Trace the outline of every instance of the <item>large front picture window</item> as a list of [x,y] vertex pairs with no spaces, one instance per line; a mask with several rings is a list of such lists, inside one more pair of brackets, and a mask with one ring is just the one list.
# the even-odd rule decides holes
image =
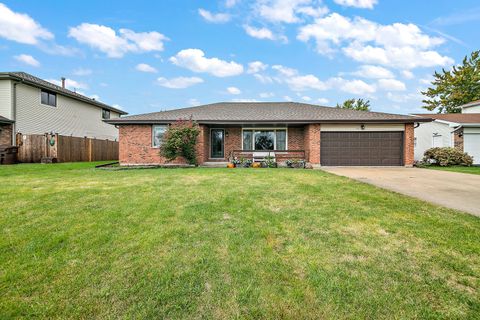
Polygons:
[[286,137],[287,139],[286,129],[253,129],[251,130],[243,130],[243,150],[287,150],[287,144]]

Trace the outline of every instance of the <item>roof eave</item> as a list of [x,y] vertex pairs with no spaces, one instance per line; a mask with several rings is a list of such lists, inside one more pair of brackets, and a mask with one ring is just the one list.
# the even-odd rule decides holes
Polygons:
[[97,101],[93,101],[86,97],[82,98],[74,94],[70,94],[38,83],[33,81],[28,80],[10,73],[0,73],[0,79],[6,79],[18,81],[35,87],[47,90],[53,91],[61,95],[67,96],[73,99],[82,101],[89,104],[95,105],[95,106],[119,113],[121,115],[127,115],[128,113],[124,111],[102,103]]
[[[276,123],[297,124],[322,123],[380,123],[409,123],[430,122],[434,120],[430,118],[413,118],[411,119],[359,119],[327,120],[252,120],[228,120],[223,121],[219,120],[194,120],[200,124],[250,124],[254,123],[263,124],[272,124]],[[103,120],[107,123],[114,125],[123,125],[146,124],[162,124],[175,122],[177,119],[148,120],[147,120],[110,119],[112,120]]]

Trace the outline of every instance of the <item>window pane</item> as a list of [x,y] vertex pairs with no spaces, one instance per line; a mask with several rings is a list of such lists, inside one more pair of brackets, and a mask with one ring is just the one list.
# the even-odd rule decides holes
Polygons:
[[286,150],[286,130],[277,130],[276,133],[276,150]]
[[255,150],[274,150],[274,131],[255,131]]
[[214,158],[223,158],[224,156],[224,130],[222,129],[212,129],[211,132],[211,157]]
[[48,104],[51,106],[56,106],[56,95],[52,93],[49,93],[48,96]]
[[48,105],[48,93],[44,91],[41,91],[41,103],[47,105]]
[[243,133],[243,150],[252,150],[252,136],[253,132],[250,130],[244,130]]
[[165,126],[154,126],[153,129],[153,145],[154,147],[158,147],[161,146],[164,134],[165,134],[167,127]]
[[110,111],[105,109],[102,109],[102,118],[105,119],[110,119]]

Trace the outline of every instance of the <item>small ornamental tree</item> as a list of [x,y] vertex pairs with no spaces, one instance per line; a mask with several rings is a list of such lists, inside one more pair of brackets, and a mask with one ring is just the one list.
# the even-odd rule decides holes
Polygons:
[[163,142],[160,149],[160,153],[169,161],[171,161],[182,155],[189,164],[197,164],[195,146],[197,138],[200,132],[198,124],[191,119],[186,120],[184,119],[180,119],[169,126],[163,138]]

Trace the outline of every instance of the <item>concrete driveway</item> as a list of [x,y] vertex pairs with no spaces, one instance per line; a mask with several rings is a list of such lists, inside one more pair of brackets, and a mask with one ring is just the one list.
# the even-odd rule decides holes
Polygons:
[[468,174],[426,169],[397,167],[321,167],[325,171],[350,178],[420,199],[443,206],[467,212],[480,217],[480,175]]

